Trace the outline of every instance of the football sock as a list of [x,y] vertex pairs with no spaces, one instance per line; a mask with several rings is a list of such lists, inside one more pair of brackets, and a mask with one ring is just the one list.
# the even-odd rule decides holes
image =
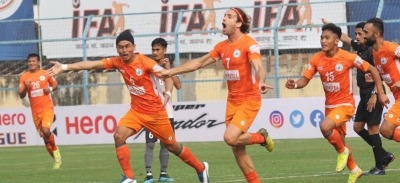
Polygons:
[[256,144],[261,144],[265,142],[265,139],[263,135],[259,133],[250,133],[251,137],[248,143],[249,145]]
[[253,172],[250,172],[246,174],[244,174],[245,177],[248,183],[261,183],[259,179],[256,171],[251,171]]
[[54,158],[53,154],[53,150],[54,151],[58,149],[56,145],[55,146],[55,141],[53,133],[50,133],[50,136],[47,138],[43,137],[45,143],[46,149],[50,155]]
[[125,176],[129,178],[133,179],[134,175],[130,164],[130,154],[128,146],[126,144],[124,145],[116,148],[116,150],[117,158],[119,162],[120,166],[121,167],[123,171]]
[[372,146],[373,151],[375,160],[375,167],[381,170],[383,169],[383,157],[388,153],[383,149],[381,139],[379,134],[373,134],[375,135],[370,135]]
[[400,129],[398,128],[397,127],[394,131],[393,138],[394,141],[399,142],[400,142]]
[[340,135],[338,131],[335,129],[334,128],[330,136],[326,137],[330,144],[334,146],[334,147],[338,153],[342,153],[345,149],[345,147],[342,140]]
[[151,172],[152,170],[153,154],[155,143],[151,142],[147,142],[146,145],[144,160],[145,162],[145,168],[147,172]]
[[164,143],[161,142],[160,145],[161,146],[160,149],[159,160],[160,158],[160,167],[161,165],[160,170],[162,172],[166,172],[168,167],[169,157],[169,152],[167,148],[166,148]]
[[367,142],[370,146],[373,146],[371,142],[371,138],[367,130],[365,129],[364,129],[359,132],[357,132],[358,135],[363,138],[363,140]]
[[183,145],[182,150],[181,154],[178,157],[182,160],[187,164],[194,168],[197,172],[198,173],[202,173],[205,168],[205,167],[202,162],[199,161],[193,154],[190,150],[190,149],[184,146]]
[[355,161],[352,153],[352,149],[348,146],[346,144],[346,146],[349,150],[349,155],[347,163],[347,166],[349,170],[354,170],[355,167],[357,167],[357,165]]

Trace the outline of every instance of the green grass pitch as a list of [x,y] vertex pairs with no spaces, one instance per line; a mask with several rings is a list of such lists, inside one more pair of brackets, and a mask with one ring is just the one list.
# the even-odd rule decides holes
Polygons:
[[[0,148],[0,182],[9,183],[18,183],[33,182],[42,183],[46,182],[73,183],[114,183],[119,181],[122,173],[116,158],[114,145],[110,144],[103,145],[60,146],[63,163],[60,170],[52,170],[52,160],[43,146],[25,147]],[[247,149],[252,158],[262,182],[275,183],[333,183],[346,182],[349,171],[345,169],[342,173],[335,173],[336,153],[333,147],[326,140],[322,139],[305,139],[275,140],[276,145],[274,150],[271,154],[258,145],[248,146]],[[197,156],[200,160],[209,162],[210,168],[210,183],[245,183],[243,176],[236,164],[229,147],[222,142],[197,142],[195,143],[185,143]],[[198,183],[196,172],[171,153],[168,172],[170,176],[176,179],[175,183]],[[357,163],[365,172],[374,166],[372,150],[361,138],[348,138],[347,143],[352,147]],[[130,143],[131,161],[137,181],[142,183],[145,176],[144,163],[144,144],[136,144]],[[400,160],[398,159],[391,163],[384,176],[364,176],[359,179],[359,183],[374,183],[378,182],[393,183],[399,182]],[[398,143],[383,139],[384,148],[400,157],[400,149]],[[153,171],[155,178],[158,178],[159,166],[158,153],[160,148],[157,143],[154,155]]]

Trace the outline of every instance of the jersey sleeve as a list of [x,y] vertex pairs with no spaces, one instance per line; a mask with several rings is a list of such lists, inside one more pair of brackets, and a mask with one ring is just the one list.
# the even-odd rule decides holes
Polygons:
[[160,77],[161,75],[160,71],[164,70],[164,68],[158,64],[157,63],[157,62],[147,57],[146,56],[143,60],[143,64],[146,70],[150,72],[154,75]]
[[111,58],[106,58],[102,59],[104,69],[112,69],[116,68],[115,64],[116,62],[116,58],[114,57],[109,57]]
[[210,57],[214,59],[214,60],[218,60],[222,57],[220,55],[220,51],[221,43],[218,43],[218,44],[214,46],[213,51],[212,49],[209,53]]
[[316,63],[318,60],[318,56],[314,55],[311,59],[307,66],[306,70],[304,71],[303,76],[311,80],[315,74],[317,70],[316,68],[317,66],[316,67]]
[[250,40],[252,41],[249,41],[248,53],[248,58],[250,62],[257,59],[261,59],[261,56],[260,47],[255,40]]
[[52,76],[48,76],[48,81],[50,85],[50,86],[54,86],[58,84],[57,83],[54,77]]
[[394,44],[391,48],[393,51],[396,57],[400,59],[400,45]]
[[367,72],[370,64],[369,65],[368,61],[363,60],[362,58],[357,55],[348,53],[350,54],[349,55],[347,58],[348,58],[353,62],[353,66],[360,70],[364,72]]

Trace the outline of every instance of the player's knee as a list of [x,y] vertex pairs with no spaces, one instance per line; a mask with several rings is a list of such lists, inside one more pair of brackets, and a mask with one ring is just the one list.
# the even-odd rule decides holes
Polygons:
[[126,139],[125,139],[123,134],[118,133],[114,133],[113,137],[114,137],[115,144],[118,145],[124,144]]
[[150,150],[154,150],[155,144],[156,143],[151,142],[147,142],[146,145],[146,149]]
[[392,139],[392,134],[394,133],[389,130],[385,128],[380,128],[379,131],[380,134],[384,137],[388,139]]
[[233,138],[234,137],[224,136],[224,140],[227,145],[232,146],[236,146],[237,144],[237,139]]

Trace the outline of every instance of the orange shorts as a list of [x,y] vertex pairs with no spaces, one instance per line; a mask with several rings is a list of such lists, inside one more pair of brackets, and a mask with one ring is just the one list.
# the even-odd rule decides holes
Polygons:
[[261,107],[261,101],[251,100],[249,101],[245,101],[237,103],[236,103],[229,101],[227,102],[226,113],[226,125],[227,127],[230,123],[236,126],[242,130],[243,132],[247,132],[248,128],[249,129],[253,122],[257,114]]
[[165,144],[174,144],[176,141],[174,132],[167,114],[166,109],[152,114],[148,114],[140,113],[132,109],[131,109],[120,119],[118,126],[122,126],[127,127],[133,129],[137,133],[144,127]]
[[338,106],[340,107],[332,108],[326,108],[325,115],[326,113],[326,116],[334,121],[336,125],[336,129],[340,132],[339,133],[346,135],[346,122],[348,122],[353,116],[355,111],[355,107],[353,106]]
[[36,113],[32,112],[32,115],[35,126],[38,131],[39,129],[40,131],[41,127],[47,128],[50,128],[54,121],[54,110],[52,109],[46,109],[39,113]]
[[385,120],[396,125],[396,126],[400,126],[400,99],[399,99],[397,100],[396,100],[394,104],[392,106],[387,112],[385,116]]

